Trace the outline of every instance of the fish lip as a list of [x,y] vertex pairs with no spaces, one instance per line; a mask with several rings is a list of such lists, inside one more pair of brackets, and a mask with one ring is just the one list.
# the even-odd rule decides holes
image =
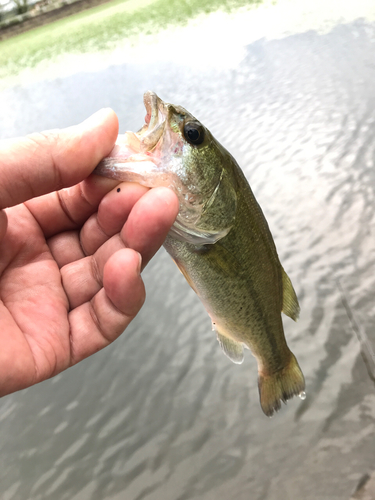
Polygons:
[[157,103],[158,97],[156,93],[152,91],[146,91],[143,97],[143,101],[147,114],[145,118],[145,123],[149,126],[152,116],[153,112],[154,114],[158,112]]
[[144,93],[143,100],[146,111],[145,124],[137,134],[140,140],[140,148],[142,152],[148,152],[155,148],[155,147],[161,138],[163,134],[168,114],[168,109],[169,105],[164,103],[157,95],[154,91],[148,91]]
[[147,127],[148,132],[152,132],[156,127],[166,120],[168,112],[170,105],[165,103],[159,98],[155,92],[151,91],[144,92],[143,100],[145,108],[147,113],[145,119]]

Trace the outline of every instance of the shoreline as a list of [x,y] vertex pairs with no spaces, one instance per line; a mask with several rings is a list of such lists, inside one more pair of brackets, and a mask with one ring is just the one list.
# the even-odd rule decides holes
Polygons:
[[33,15],[28,15],[30,11],[25,14],[13,17],[0,23],[0,42],[28,31],[50,23],[70,16],[111,1],[112,0],[74,0],[70,3],[61,4],[49,10]]

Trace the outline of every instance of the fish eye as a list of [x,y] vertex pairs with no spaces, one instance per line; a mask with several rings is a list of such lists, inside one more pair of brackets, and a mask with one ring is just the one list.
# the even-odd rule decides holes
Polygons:
[[203,126],[199,123],[193,122],[189,122],[184,125],[184,129],[183,131],[185,139],[190,143],[194,145],[199,145],[203,142],[205,134],[204,135],[204,130]]

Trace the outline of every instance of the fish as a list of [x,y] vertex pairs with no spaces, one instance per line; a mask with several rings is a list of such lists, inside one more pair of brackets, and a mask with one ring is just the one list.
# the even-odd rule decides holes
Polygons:
[[244,360],[244,348],[248,348],[255,357],[258,365],[258,385],[261,407],[265,415],[271,416],[281,408],[281,404],[296,395],[305,398],[305,380],[296,358],[287,345],[284,333],[281,312],[296,321],[301,310],[291,281],[281,265],[268,224],[244,174],[233,157],[213,136],[208,129],[183,107],[164,102],[153,91],[146,91],[143,98],[146,111],[145,123],[138,132],[130,132],[120,135],[112,152],[97,165],[94,174],[124,181],[137,182],[148,187],[167,186],[175,192],[179,200],[179,213],[164,242],[164,246],[208,312],[221,349],[232,362],[239,364]]

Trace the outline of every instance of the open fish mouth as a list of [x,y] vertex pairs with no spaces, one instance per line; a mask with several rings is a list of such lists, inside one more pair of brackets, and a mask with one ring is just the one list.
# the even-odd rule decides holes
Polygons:
[[141,129],[136,133],[134,134],[139,140],[139,151],[143,153],[152,151],[160,140],[164,132],[170,105],[164,103],[157,95],[157,94],[151,91],[148,91],[144,93],[143,101],[146,109],[145,123]]

